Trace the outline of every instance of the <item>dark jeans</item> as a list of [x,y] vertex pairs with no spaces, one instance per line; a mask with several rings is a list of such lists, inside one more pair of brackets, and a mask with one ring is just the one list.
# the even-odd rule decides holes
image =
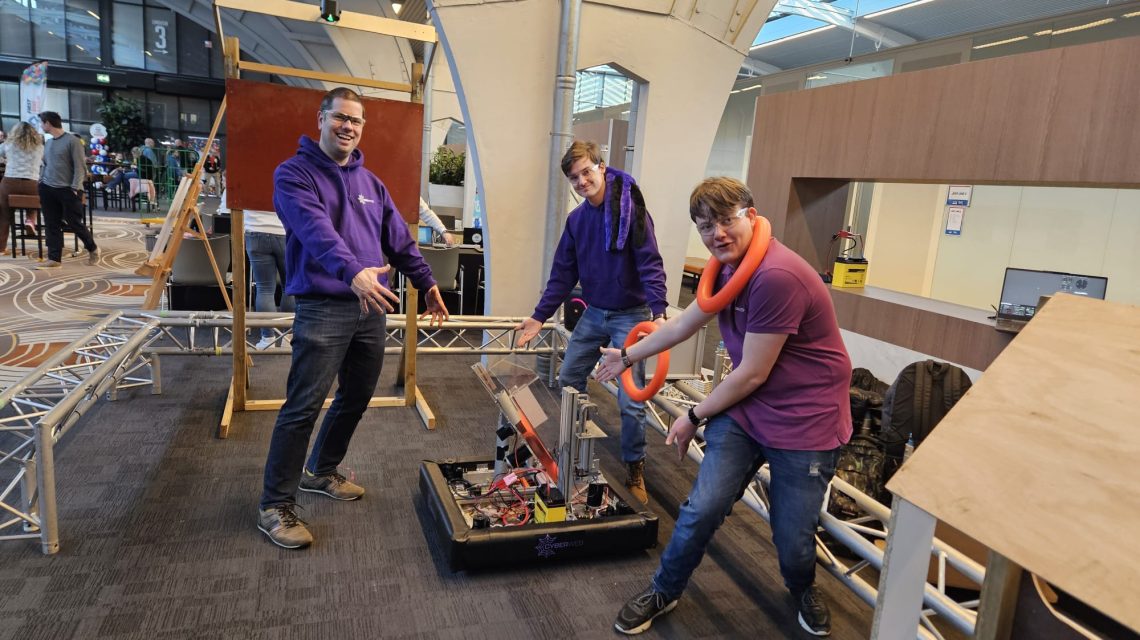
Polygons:
[[[254,309],[259,312],[266,311],[278,311],[291,312],[295,308],[293,296],[282,294],[280,308],[276,302],[275,295],[278,279],[284,286],[285,278],[285,235],[281,235],[261,232],[247,232],[245,236],[247,253],[250,261],[253,282],[255,286]],[[264,327],[261,331],[262,337],[271,337],[274,330]]]
[[[292,343],[292,361],[287,383],[287,395],[273,431],[264,474],[264,490],[260,502],[262,510],[278,504],[294,504],[303,466],[315,475],[326,475],[335,471],[345,455],[353,433],[373,394],[382,369],[385,338],[386,315],[373,312],[363,315],[357,299],[311,298],[297,298]],[[336,394],[323,420],[306,464],[305,453],[318,415],[335,377],[338,383]]]
[[40,182],[39,191],[44,223],[46,227],[46,243],[48,250],[48,260],[61,262],[64,239],[63,228],[65,223],[83,243],[89,253],[98,249],[90,230],[86,226],[81,197],[69,187],[52,187]]
[[705,429],[706,447],[694,486],[681,508],[672,536],[663,554],[659,568],[653,579],[653,588],[673,600],[681,595],[691,575],[702,559],[707,545],[761,465],[767,461],[772,475],[769,489],[771,526],[781,573],[786,587],[795,595],[814,582],[816,554],[814,537],[825,493],[835,470],[839,449],[824,451],[801,451],[765,447],[752,438],[728,414],[714,416]]
[[[566,348],[560,373],[560,385],[570,386],[581,392],[587,392],[587,377],[594,369],[601,355],[599,348],[605,346],[622,347],[628,334],[637,323],[651,319],[651,313],[647,305],[628,309],[613,311],[590,306],[586,309],[576,325]],[[645,456],[646,442],[644,420],[644,403],[630,400],[619,378],[617,382],[619,407],[621,414],[621,438],[622,458],[625,463],[641,461]],[[644,363],[636,363],[634,369],[634,379],[640,386],[644,386]]]

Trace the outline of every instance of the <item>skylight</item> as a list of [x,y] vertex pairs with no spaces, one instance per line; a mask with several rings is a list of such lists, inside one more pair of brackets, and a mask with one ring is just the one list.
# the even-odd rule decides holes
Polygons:
[[[801,16],[784,14],[778,11],[773,11],[755,39],[753,47],[798,35],[827,26],[825,22]],[[909,5],[925,4],[932,0],[837,0],[830,2],[823,1],[827,4],[854,12],[859,17],[894,9],[903,10]]]

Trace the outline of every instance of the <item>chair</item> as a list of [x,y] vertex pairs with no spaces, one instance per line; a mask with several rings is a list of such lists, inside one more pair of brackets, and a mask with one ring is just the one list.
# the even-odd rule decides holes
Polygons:
[[[205,242],[197,238],[184,238],[174,259],[168,284],[168,299],[170,310],[226,310],[226,305],[218,286],[205,246]],[[210,237],[208,241],[219,271],[229,288],[230,282],[228,273],[231,263],[230,237],[226,235]]]
[[[30,234],[27,230],[27,216],[30,211],[39,211],[41,207],[39,195],[31,195],[9,194],[8,199],[8,206],[13,212],[13,221],[11,227],[12,256],[17,257],[17,241],[19,245],[19,255],[27,256],[26,239],[33,237],[36,241],[40,259],[43,260],[43,237],[41,233]],[[39,224],[43,224],[42,218]]]
[[441,248],[429,247],[420,247],[420,251],[430,268],[432,273],[438,284],[441,293],[451,293],[457,295],[459,302],[457,315],[461,315],[463,311],[463,272],[460,268],[459,261],[460,247]]

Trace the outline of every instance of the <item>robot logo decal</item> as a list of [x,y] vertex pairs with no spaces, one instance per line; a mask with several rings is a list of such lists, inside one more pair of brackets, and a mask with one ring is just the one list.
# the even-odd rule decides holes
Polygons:
[[557,538],[548,534],[538,539],[535,549],[538,556],[544,558],[548,558],[554,556],[558,550],[562,550],[574,547],[580,547],[585,546],[585,540],[576,540],[559,542]]

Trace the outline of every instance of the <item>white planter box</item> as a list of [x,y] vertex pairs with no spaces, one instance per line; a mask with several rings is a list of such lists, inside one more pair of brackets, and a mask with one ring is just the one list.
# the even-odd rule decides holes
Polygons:
[[432,207],[447,207],[456,208],[462,210],[464,206],[464,186],[448,186],[433,184],[429,185],[427,200]]

